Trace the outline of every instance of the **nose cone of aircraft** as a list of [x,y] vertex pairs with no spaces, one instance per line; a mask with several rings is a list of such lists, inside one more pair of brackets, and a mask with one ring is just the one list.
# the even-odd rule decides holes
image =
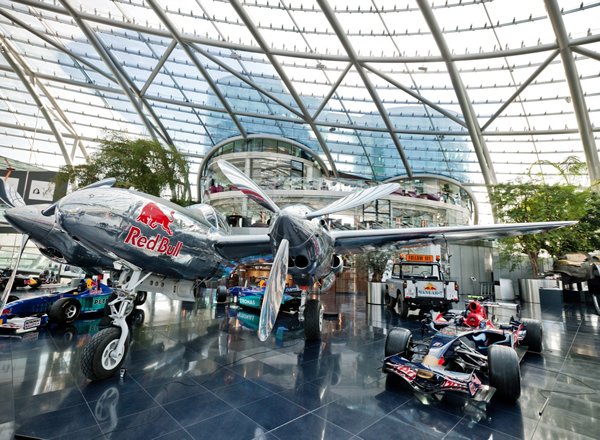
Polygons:
[[28,235],[34,239],[42,239],[50,233],[54,227],[55,223],[54,215],[47,217],[42,215],[41,211],[50,205],[34,205],[30,206],[22,206],[5,209],[4,217],[11,226],[20,232]]

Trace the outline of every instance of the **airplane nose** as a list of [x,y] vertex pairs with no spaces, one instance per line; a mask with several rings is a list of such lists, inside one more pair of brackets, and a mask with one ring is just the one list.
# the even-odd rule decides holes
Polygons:
[[22,206],[6,209],[4,213],[4,217],[11,226],[21,233],[28,234],[31,238],[38,239],[43,239],[51,232],[54,226],[54,216],[46,217],[41,214],[41,210],[50,205],[34,205],[32,206]]

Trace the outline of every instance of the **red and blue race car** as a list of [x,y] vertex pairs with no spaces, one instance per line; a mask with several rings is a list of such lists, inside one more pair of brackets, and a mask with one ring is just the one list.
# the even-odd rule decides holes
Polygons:
[[[520,319],[520,306],[513,304],[503,304],[488,302],[469,301],[465,312],[457,312],[450,311],[439,315],[434,319],[428,314],[422,322],[422,333],[434,333],[431,337],[425,340],[415,342],[410,330],[398,327],[392,329],[386,338],[383,371],[398,376],[404,380],[415,390],[425,393],[433,393],[448,391],[464,393],[478,400],[489,401],[495,393],[503,400],[516,401],[520,396],[520,362],[526,351],[520,349],[520,345],[527,345],[529,351],[540,352],[542,348],[543,329],[540,320]],[[489,310],[496,307],[510,307],[516,310],[517,318],[511,317],[507,324],[497,325],[488,318]],[[484,383],[487,378],[488,384]]]

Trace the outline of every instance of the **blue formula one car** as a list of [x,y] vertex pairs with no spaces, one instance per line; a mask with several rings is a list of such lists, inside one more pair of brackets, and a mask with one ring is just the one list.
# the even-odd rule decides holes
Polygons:
[[[400,377],[416,391],[430,394],[445,391],[464,393],[477,400],[489,402],[494,394],[504,400],[514,402],[520,397],[520,362],[526,351],[520,348],[520,344],[528,346],[529,351],[540,352],[542,348],[542,338],[543,334],[541,322],[537,320],[519,318],[519,306],[488,302],[468,301],[467,311],[458,313],[450,311],[433,319],[428,315],[422,322],[422,332],[433,333],[433,337],[414,343],[411,331],[407,329],[398,327],[392,329],[386,338],[383,371]],[[496,326],[488,317],[488,310],[495,307],[511,307],[517,309],[517,319],[511,317],[508,324]],[[488,385],[482,382],[487,377]]]
[[89,280],[80,287],[62,292],[57,291],[52,293],[28,298],[20,299],[7,303],[0,317],[0,329],[22,331],[30,330],[44,325],[48,322],[61,325],[69,324],[78,319],[81,315],[102,312],[108,299],[113,291],[106,285]]
[[[265,287],[244,288],[240,287],[233,287],[228,290],[228,295],[237,296],[239,305],[241,306],[260,310],[262,307],[262,303],[265,291]],[[300,305],[300,296],[302,291],[297,287],[286,287],[284,293],[280,310],[289,313],[293,313],[297,311]]]

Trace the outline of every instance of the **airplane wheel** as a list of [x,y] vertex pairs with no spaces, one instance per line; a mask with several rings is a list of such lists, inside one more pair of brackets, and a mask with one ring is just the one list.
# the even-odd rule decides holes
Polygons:
[[145,291],[139,291],[136,296],[134,303],[135,306],[140,306],[144,304],[146,302],[147,298],[147,292]]
[[97,381],[110,378],[121,366],[126,356],[130,342],[127,340],[121,357],[113,358],[111,355],[117,347],[121,333],[121,329],[116,327],[110,327],[95,334],[85,346],[81,360],[81,367],[82,371],[87,378],[93,381]]
[[409,355],[413,338],[411,331],[405,328],[398,327],[394,327],[386,337],[385,348],[385,357],[396,355],[404,357],[410,360]]
[[398,312],[401,318],[407,318],[409,311],[409,306],[408,302],[400,298],[398,300]]
[[514,402],[519,398],[521,393],[519,360],[515,350],[507,346],[495,345],[489,346],[488,356],[489,378],[490,386],[496,388],[496,394],[499,398],[508,402]]
[[526,333],[525,338],[520,342],[524,345],[527,345],[529,350],[535,352],[542,352],[543,332],[542,323],[538,320],[525,318],[522,320],[526,325]]
[[218,286],[216,292],[216,301],[219,303],[225,303],[227,299],[227,290],[226,286]]
[[306,306],[304,312],[304,324],[306,340],[317,340],[321,339],[321,335],[323,323],[323,309],[319,300],[315,300],[311,299],[306,302]]
[[386,306],[390,309],[394,309],[394,308],[396,305],[396,298],[390,296],[389,291],[386,287],[385,296],[385,300]]
[[49,322],[62,325],[73,323],[78,318],[81,310],[81,304],[76,298],[61,298],[52,305],[49,312]]

